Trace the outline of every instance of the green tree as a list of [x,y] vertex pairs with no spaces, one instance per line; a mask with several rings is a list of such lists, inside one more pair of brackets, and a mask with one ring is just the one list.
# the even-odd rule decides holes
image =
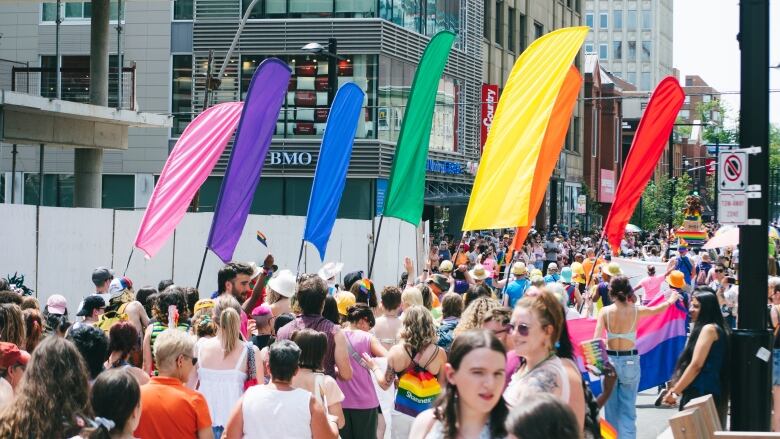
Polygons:
[[674,189],[674,195],[672,203],[673,225],[676,229],[682,225],[684,208],[686,207],[685,198],[692,193],[691,189],[692,181],[690,176],[686,173],[672,180],[664,176],[657,184],[651,180],[646,187],[643,193],[641,205],[635,209],[632,219],[632,223],[638,225],[644,229],[651,231],[668,224],[669,214],[669,199]]

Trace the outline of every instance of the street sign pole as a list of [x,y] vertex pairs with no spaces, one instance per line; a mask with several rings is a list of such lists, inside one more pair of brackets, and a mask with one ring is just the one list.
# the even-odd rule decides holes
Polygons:
[[740,10],[740,29],[738,38],[741,52],[741,115],[739,123],[740,147],[760,147],[759,153],[747,155],[750,169],[748,184],[761,186],[759,198],[748,200],[748,217],[752,220],[759,220],[760,224],[740,226],[739,265],[738,329],[733,333],[731,348],[731,429],[735,431],[769,431],[771,427],[771,381],[772,359],[772,333],[767,329],[768,243],[768,192],[769,150],[768,146],[769,116],[769,0],[741,0],[739,4]]

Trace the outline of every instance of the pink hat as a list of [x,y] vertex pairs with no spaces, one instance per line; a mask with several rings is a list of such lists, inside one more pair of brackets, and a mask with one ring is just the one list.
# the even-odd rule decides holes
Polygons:
[[58,314],[62,315],[66,313],[67,309],[67,301],[64,296],[55,294],[49,297],[46,305],[49,313],[54,314]]

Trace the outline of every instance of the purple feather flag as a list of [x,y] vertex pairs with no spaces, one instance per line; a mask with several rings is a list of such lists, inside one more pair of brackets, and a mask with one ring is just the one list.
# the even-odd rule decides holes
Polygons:
[[244,227],[276,125],[276,121],[288,87],[291,71],[286,63],[276,58],[269,58],[262,62],[253,76],[247,94],[242,115],[235,136],[235,140],[216,206],[207,245],[224,263],[231,260]]

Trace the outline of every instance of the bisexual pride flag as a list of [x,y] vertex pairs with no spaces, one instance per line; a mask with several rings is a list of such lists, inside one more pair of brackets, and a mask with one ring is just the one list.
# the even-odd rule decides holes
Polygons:
[[[677,360],[684,348],[686,341],[686,329],[685,324],[687,311],[681,299],[676,304],[668,308],[662,313],[641,319],[638,324],[636,348],[640,356],[641,376],[639,386],[639,391],[653,388],[668,381],[671,377]],[[570,320],[567,322],[571,340],[574,346],[577,362],[582,372],[586,374],[584,356],[580,343],[592,339],[597,320],[590,318]],[[656,306],[666,299],[663,294],[658,294],[647,306]],[[600,393],[600,381],[590,382],[592,389],[596,394]]]

